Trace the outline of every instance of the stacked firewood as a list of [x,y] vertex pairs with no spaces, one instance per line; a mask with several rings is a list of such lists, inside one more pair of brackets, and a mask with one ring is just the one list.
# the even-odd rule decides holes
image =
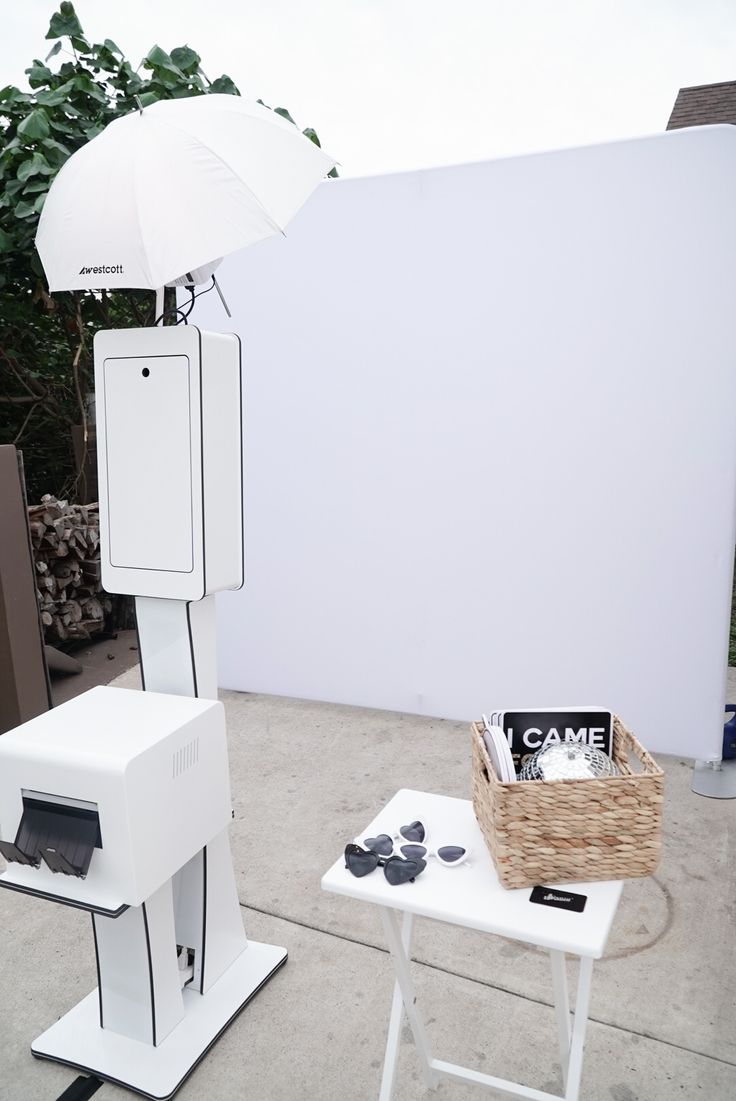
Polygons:
[[109,628],[109,619],[113,609],[113,599],[102,590],[99,542],[99,513],[97,504],[75,505],[45,494],[40,505],[29,506],[29,521],[40,610],[46,641],[51,643],[87,639]]

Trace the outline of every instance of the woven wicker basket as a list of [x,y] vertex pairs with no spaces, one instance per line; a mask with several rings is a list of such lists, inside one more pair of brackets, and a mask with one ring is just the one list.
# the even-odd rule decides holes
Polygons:
[[[483,723],[472,724],[473,808],[503,887],[516,888],[540,884],[642,877],[655,871],[660,859],[663,792],[663,772],[618,717],[614,716],[613,757],[622,775],[595,779],[501,783],[490,761],[483,740]],[[642,771],[634,771],[629,763],[629,754],[638,758]]]

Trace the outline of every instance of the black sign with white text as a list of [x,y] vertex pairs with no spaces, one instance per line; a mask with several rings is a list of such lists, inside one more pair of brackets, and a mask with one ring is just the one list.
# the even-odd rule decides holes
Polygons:
[[587,896],[555,888],[540,886],[535,886],[532,890],[530,897],[531,902],[578,912],[583,912],[587,900]]
[[504,729],[512,754],[517,775],[526,759],[542,748],[552,744],[567,743],[576,743],[593,746],[610,756],[612,749],[612,715],[610,711],[598,710],[576,711],[502,711],[498,725]]

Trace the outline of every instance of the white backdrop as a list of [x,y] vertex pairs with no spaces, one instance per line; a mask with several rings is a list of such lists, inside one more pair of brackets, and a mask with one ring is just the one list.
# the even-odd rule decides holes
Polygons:
[[589,703],[615,708],[652,750],[720,757],[733,554],[736,456],[736,129],[724,125],[512,160],[323,184],[282,239],[268,241],[226,261],[219,274],[235,316],[229,324],[212,293],[196,308],[196,324],[241,334],[245,359],[246,589],[218,597],[220,682],[225,687],[467,719],[500,707]]

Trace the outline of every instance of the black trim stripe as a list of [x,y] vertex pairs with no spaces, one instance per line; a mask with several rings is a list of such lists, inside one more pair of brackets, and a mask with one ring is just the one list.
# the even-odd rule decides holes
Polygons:
[[138,601],[139,597],[134,597],[134,611],[135,627],[139,658],[139,663],[142,691],[146,690],[144,663],[141,644],[141,638],[138,625]]
[[155,997],[153,966],[148,922],[147,915],[146,904],[144,901],[141,906],[143,918],[149,974],[151,1015],[152,1035],[152,1043],[155,1048],[157,1045]]
[[195,698],[199,696],[197,679],[196,660],[192,627],[191,622],[190,609],[191,601],[185,601],[186,620],[191,662],[193,689],[192,693]]
[[[107,540],[105,546],[104,541],[100,549],[101,553],[101,568],[104,558],[112,568],[111,551],[110,514],[109,504],[110,500],[109,473],[109,451],[107,427],[107,393],[106,358],[102,358],[99,373],[101,383],[103,416],[105,443],[105,483],[106,489],[105,512],[105,525],[107,532]],[[98,444],[98,463],[100,449]]]
[[[196,327],[198,346],[199,394],[200,436],[199,444],[201,477],[200,494],[200,505],[201,533],[203,554],[202,561],[202,598],[206,593],[207,589],[206,578],[206,566],[204,554],[205,532],[204,485],[204,450],[203,419],[202,368],[202,346],[201,331]],[[189,452],[192,529],[192,556],[193,566],[192,573],[196,572],[194,517],[194,512],[192,456],[191,382],[191,359],[188,355],[189,370],[188,375],[189,419]]]
[[94,1075],[104,1080],[134,1092],[153,1101],[170,1101],[219,1039],[252,999],[288,960],[286,955],[248,996],[198,1056],[179,1082],[168,1095],[154,1095],[112,1076],[104,1074],[101,1070],[90,1068],[72,1061],[34,1051],[31,1046],[32,1055],[36,1058],[59,1063],[83,1072]]
[[92,920],[94,947],[98,986],[98,995],[99,1009],[100,1027],[104,1029],[102,992],[102,983],[96,927],[94,912],[91,916]]
[[201,962],[200,977],[200,993],[204,994],[206,951],[207,917],[207,847],[205,846],[202,851],[203,887],[203,904],[202,927]]
[[244,462],[244,424],[243,399],[242,341],[238,334],[232,334],[236,338],[238,345],[239,409],[240,431],[240,476],[241,554],[241,581],[238,590],[243,589],[245,582],[245,522],[244,511],[245,507]]
[[199,393],[200,447],[201,489],[201,520],[202,556],[202,599],[208,592],[206,559],[206,523],[205,498],[204,445],[203,409],[204,402],[202,364],[203,355],[202,348],[202,336],[201,331],[197,326],[192,326],[197,333],[199,350]]
[[111,910],[56,895],[40,890],[5,881],[0,878],[0,887],[43,899],[74,908],[112,918],[117,918],[129,908],[128,904],[122,905],[115,910]]

